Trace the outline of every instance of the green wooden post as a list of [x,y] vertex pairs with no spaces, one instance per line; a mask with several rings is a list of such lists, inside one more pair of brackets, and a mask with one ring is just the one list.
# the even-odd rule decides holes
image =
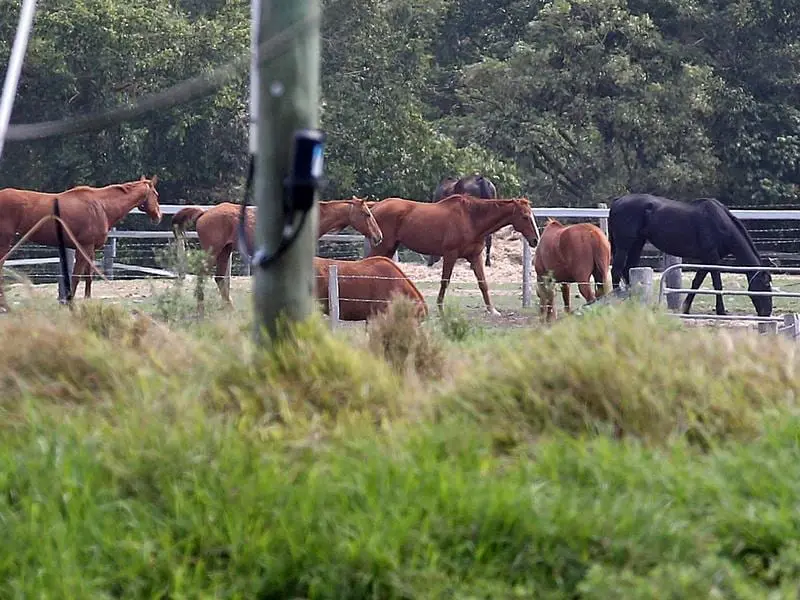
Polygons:
[[[254,180],[254,195],[257,208],[255,242],[270,255],[276,251],[281,241],[284,222],[283,204],[284,180],[289,174],[294,131],[299,128],[318,128],[319,81],[320,77],[320,46],[319,17],[304,26],[276,57],[259,64],[257,147]],[[311,315],[315,307],[313,259],[315,253],[318,222],[318,209],[316,202],[292,246],[275,262],[264,268],[256,267],[254,277],[254,299],[256,339],[263,343],[261,332],[266,331],[271,337],[277,333],[276,326],[282,317],[290,321],[303,320]],[[258,33],[259,45],[298,22],[321,12],[320,0],[261,0]],[[294,219],[299,222],[299,212]]]

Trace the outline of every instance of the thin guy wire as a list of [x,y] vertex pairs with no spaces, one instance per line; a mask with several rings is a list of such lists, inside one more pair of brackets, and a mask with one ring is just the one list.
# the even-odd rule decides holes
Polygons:
[[[249,67],[251,55],[248,51],[246,56],[233,60],[209,73],[190,78],[163,91],[149,95],[137,101],[131,106],[123,106],[92,115],[75,117],[51,121],[11,125],[7,131],[6,141],[24,141],[66,135],[75,135],[100,130],[138,117],[149,112],[173,107],[179,104],[186,103],[210,94],[226,84],[245,67]],[[281,55],[285,48],[302,30],[315,24],[320,20],[324,9],[322,9],[294,23],[261,44],[258,49],[258,59],[259,63],[276,58]]]

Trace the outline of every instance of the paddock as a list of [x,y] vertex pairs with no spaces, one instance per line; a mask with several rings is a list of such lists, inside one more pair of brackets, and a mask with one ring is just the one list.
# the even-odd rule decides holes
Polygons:
[[[141,226],[146,218],[136,209],[112,232],[104,249],[98,254],[97,267],[110,278],[107,282],[95,277],[93,297],[137,308],[153,306],[159,294],[170,288],[174,274],[160,257],[172,239],[170,216],[185,205],[165,205],[161,206],[165,217],[160,227],[143,230],[128,230],[133,226]],[[526,271],[524,264],[534,252],[510,226],[495,232],[492,250],[492,266],[486,268],[486,276],[500,316],[486,315],[474,275],[465,260],[459,260],[455,265],[445,305],[455,307],[472,322],[493,329],[538,326],[538,300],[531,292],[536,283],[532,268]],[[56,305],[58,274],[54,248],[26,244],[7,264],[30,281],[33,286],[17,283],[8,271],[4,272],[8,298],[12,309],[34,302],[39,306]],[[761,250],[780,257],[782,264],[792,265],[800,254],[788,251],[800,243],[788,238],[777,240],[777,233],[800,234],[795,225],[800,219],[800,211],[759,210],[755,211],[734,211],[746,215],[748,227]],[[682,321],[688,327],[709,327],[758,329],[759,325],[746,319],[754,313],[748,296],[724,296],[732,319],[720,320],[713,313],[713,295],[701,294],[696,298],[691,319]],[[425,263],[425,257],[401,248],[398,258],[401,268],[423,293],[430,309],[434,309],[441,271],[441,263],[429,268]],[[318,255],[332,258],[354,259],[364,255],[364,239],[362,235],[346,231],[342,234],[329,234],[322,237],[318,249]],[[595,208],[537,208],[534,202],[534,211],[540,226],[549,215],[566,223],[592,222],[604,227],[608,210],[602,204]],[[249,305],[250,283],[247,266],[234,251],[231,263],[233,300],[237,311]],[[774,288],[783,291],[800,291],[800,275],[779,275],[774,275]],[[800,298],[775,298],[775,314],[800,313]],[[723,274],[723,291],[742,292],[746,290],[743,277],[736,274]],[[643,257],[643,263],[661,269],[665,261],[652,248]],[[583,300],[577,293],[577,286],[572,284],[573,307],[581,314]],[[216,288],[210,280],[205,295],[208,304],[216,302]],[[188,248],[199,248],[196,231],[187,231]],[[677,287],[687,287],[692,275],[687,269],[683,274],[683,284]],[[658,294],[661,274],[656,272],[654,278],[654,295]],[[712,289],[708,280],[701,289]]]

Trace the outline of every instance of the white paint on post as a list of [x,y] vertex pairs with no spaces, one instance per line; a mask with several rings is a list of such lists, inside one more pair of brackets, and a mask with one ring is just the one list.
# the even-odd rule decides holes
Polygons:
[[631,297],[644,304],[650,305],[653,301],[653,280],[654,272],[651,267],[636,267],[630,269]]
[[796,313],[784,314],[783,333],[787,338],[794,340],[800,336],[800,315]]
[[23,0],[20,12],[20,16],[6,72],[0,103],[0,158],[2,155],[3,149],[17,91],[19,78],[23,64],[36,10],[36,0]]
[[338,265],[329,265],[328,290],[328,298],[329,312],[331,328],[334,328],[338,326],[340,319],[339,283],[338,278]]
[[[680,268],[669,271],[665,276],[665,286],[669,288],[676,289],[682,288],[682,270]],[[668,309],[673,310],[678,310],[681,305],[682,298],[680,293],[670,292],[666,292],[666,301]],[[667,254],[663,254],[663,268],[666,269],[671,266],[682,263],[682,258]]]
[[[609,233],[608,230],[608,217],[599,217],[599,226],[608,238]],[[597,208],[604,210],[608,210],[607,203],[598,203]]]
[[531,305],[531,295],[532,291],[531,282],[531,269],[532,271],[531,249],[530,245],[526,238],[522,237],[522,260],[523,264],[522,283],[522,308],[529,308]]
[[258,59],[257,55],[258,51],[259,20],[261,0],[251,0],[251,49],[250,72],[250,112],[249,151],[251,155],[257,154],[257,126],[258,104],[259,98],[258,94],[260,82],[259,78]]

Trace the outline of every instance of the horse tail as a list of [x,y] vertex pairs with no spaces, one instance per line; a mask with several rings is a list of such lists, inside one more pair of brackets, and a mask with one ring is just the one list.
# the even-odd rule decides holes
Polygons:
[[195,224],[198,218],[204,213],[204,209],[196,207],[186,207],[177,212],[172,219],[172,227],[175,238],[184,237],[186,228]]
[[[611,260],[611,242],[604,236],[602,230],[598,230],[595,234],[593,255],[595,272],[602,273],[602,283],[605,294],[609,294],[613,292],[613,286],[610,272]],[[609,229],[609,234],[611,233],[611,229]]]
[[186,251],[185,232],[186,227],[194,224],[201,215],[203,214],[204,210],[196,207],[186,207],[177,212],[172,219],[172,228],[174,237],[177,244],[178,258],[180,264],[185,264]]

